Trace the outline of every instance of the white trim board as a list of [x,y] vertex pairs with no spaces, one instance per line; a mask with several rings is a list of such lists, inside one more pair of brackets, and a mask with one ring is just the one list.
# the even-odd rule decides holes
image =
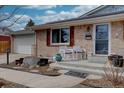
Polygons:
[[93,27],[93,55],[100,55],[104,56],[101,54],[95,54],[95,50],[96,40],[95,41],[96,33],[96,25],[107,24],[108,24],[108,35],[109,33],[108,38],[108,55],[111,54],[111,23],[97,23],[99,24],[94,24]]

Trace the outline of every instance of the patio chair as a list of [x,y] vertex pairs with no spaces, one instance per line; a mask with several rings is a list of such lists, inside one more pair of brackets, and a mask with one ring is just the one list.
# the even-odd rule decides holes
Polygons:
[[[81,59],[79,60],[83,59],[86,53],[86,50],[81,48],[80,46],[74,46],[73,48],[75,55],[75,59],[77,60]],[[81,58],[78,58],[78,54],[80,57]]]
[[61,54],[62,58],[62,60],[73,60],[74,58],[74,53],[73,48],[68,48],[64,46],[63,46],[59,48],[59,53]]
[[63,61],[65,58],[65,52],[67,48],[67,47],[62,46],[60,47],[59,48],[59,53],[61,54],[62,58]]
[[65,52],[65,60],[74,60],[75,59],[74,56],[74,52],[73,48],[67,48]]

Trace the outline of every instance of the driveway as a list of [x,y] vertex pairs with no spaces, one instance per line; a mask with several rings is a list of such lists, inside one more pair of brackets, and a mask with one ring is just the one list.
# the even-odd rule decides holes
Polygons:
[[[29,56],[30,55],[22,54],[10,54],[9,57],[10,62],[16,61],[15,60],[20,58],[23,57]],[[2,63],[6,63],[7,59],[6,53],[2,54],[0,54],[0,65]]]

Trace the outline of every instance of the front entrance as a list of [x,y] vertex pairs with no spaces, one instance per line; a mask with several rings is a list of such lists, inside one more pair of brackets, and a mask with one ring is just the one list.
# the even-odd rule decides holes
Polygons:
[[95,41],[94,39],[95,43],[94,42],[95,46],[94,49],[96,50],[94,51],[96,55],[97,54],[104,55],[108,55],[109,53],[109,24],[99,24],[95,25],[95,34],[94,32],[95,38],[94,37]]

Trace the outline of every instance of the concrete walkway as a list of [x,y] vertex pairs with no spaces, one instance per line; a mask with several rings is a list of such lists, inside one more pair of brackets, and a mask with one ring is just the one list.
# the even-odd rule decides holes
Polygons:
[[26,72],[19,71],[13,70],[8,69],[0,68],[0,78],[2,78],[6,80],[21,84],[29,87],[42,88],[60,88],[71,87],[76,85],[82,82],[84,79],[70,76],[62,74],[62,75],[56,77],[52,77],[43,75],[34,74]]

